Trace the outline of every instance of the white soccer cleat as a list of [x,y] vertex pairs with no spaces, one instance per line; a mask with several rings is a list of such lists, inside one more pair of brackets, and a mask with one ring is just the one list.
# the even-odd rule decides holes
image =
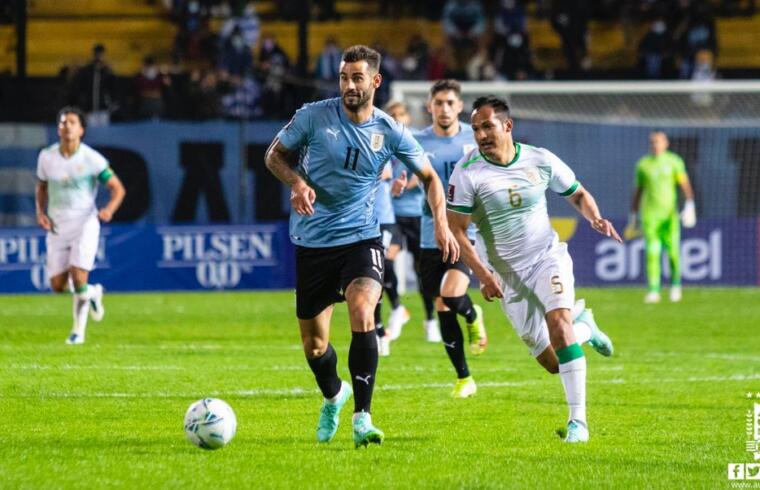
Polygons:
[[378,337],[378,353],[380,357],[388,357],[390,354],[390,337],[386,332],[386,335],[382,337]]
[[103,303],[104,289],[102,285],[98,283],[93,286],[93,293],[90,299],[90,308],[89,313],[92,320],[98,322],[102,320],[104,316],[105,312]]
[[670,289],[669,294],[669,298],[671,302],[680,302],[682,298],[682,291],[681,286],[672,286]]
[[426,341],[431,342],[437,343],[442,341],[442,339],[438,322],[436,319],[424,320],[424,326],[426,338]]
[[589,432],[587,427],[585,423],[579,421],[573,420],[569,420],[567,428],[567,434],[563,442],[572,443],[583,443],[588,442],[589,438]]
[[72,332],[68,338],[66,339],[65,343],[69,345],[77,345],[82,344],[85,342],[85,338],[84,334],[79,334]]
[[644,299],[644,303],[649,304],[654,304],[659,303],[661,299],[660,294],[659,292],[649,291],[646,295]]
[[392,341],[397,339],[401,334],[403,326],[410,320],[410,312],[402,305],[400,305],[391,311],[389,318],[387,331],[390,335],[390,340]]

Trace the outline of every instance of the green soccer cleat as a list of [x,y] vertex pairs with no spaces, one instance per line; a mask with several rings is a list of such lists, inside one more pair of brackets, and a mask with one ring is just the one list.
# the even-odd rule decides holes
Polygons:
[[575,443],[588,442],[589,438],[589,432],[587,426],[582,422],[574,420],[569,420],[567,428],[567,435],[564,440],[564,442],[571,443]]
[[471,375],[467,377],[462,379],[457,379],[454,388],[451,393],[451,397],[461,399],[470,397],[474,395],[477,391],[477,387]]
[[353,422],[353,436],[356,449],[362,446],[367,446],[371,443],[378,444],[378,445],[382,443],[384,438],[384,433],[379,429],[375,427],[372,423],[370,414],[362,411]]
[[585,309],[576,319],[575,321],[587,324],[591,330],[591,337],[587,343],[596,351],[603,356],[608,357],[612,355],[614,350],[613,344],[610,338],[603,332],[599,328],[594,319],[593,314],[591,309]]
[[342,381],[338,399],[333,403],[324,400],[321,410],[317,430],[317,441],[321,443],[326,443],[331,441],[337,431],[339,423],[339,413],[343,406],[352,395],[352,389],[349,383]]
[[483,318],[483,311],[481,305],[474,304],[473,307],[477,316],[473,323],[466,323],[470,347],[470,352],[474,355],[479,355],[483,353],[487,345],[487,336]]

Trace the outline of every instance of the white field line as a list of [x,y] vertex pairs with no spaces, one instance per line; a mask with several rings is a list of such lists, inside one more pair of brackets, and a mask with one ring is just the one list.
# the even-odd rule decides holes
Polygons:
[[[746,374],[737,373],[726,376],[694,376],[682,378],[667,378],[627,380],[622,378],[616,378],[604,380],[592,380],[588,383],[594,385],[643,384],[680,383],[733,382],[760,380],[760,373]],[[138,399],[157,398],[197,398],[200,393],[171,393],[167,392],[139,393],[102,392],[88,393],[52,392],[33,395],[7,396],[0,395],[0,398],[56,398],[60,399],[75,398],[134,398]],[[313,396],[319,393],[315,387],[294,387],[275,389],[268,388],[239,390],[233,390],[205,393],[206,396],[220,397],[225,396],[245,397],[296,396]],[[426,389],[446,389],[451,387],[451,383],[416,383],[412,384],[399,384],[381,385],[376,387],[376,391],[404,391]],[[539,380],[489,382],[478,383],[478,388],[508,388],[538,385],[553,381],[554,378],[547,377]]]
[[[70,364],[54,365],[47,365],[35,363],[28,364],[10,364],[6,366],[0,366],[0,371],[7,370],[35,370],[40,371],[63,370],[95,370],[138,371],[177,371],[190,370],[186,367],[169,365],[120,365],[116,364],[94,365],[74,365]],[[224,371],[247,370],[283,372],[297,372],[307,370],[306,365],[281,365],[265,366],[243,365],[223,365]],[[432,369],[422,366],[391,366],[382,367],[383,372],[422,372],[429,373]],[[489,373],[512,372],[518,369],[507,366],[496,368],[478,368],[477,373]],[[623,366],[616,365],[614,366],[602,366],[594,367],[592,371],[606,372],[623,370]]]

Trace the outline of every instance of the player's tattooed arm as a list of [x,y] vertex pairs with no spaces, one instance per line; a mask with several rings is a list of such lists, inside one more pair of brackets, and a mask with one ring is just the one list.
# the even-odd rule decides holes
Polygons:
[[470,216],[465,214],[448,211],[448,224],[460,247],[461,253],[461,259],[473,272],[480,282],[480,287],[483,298],[490,302],[495,298],[503,298],[503,292],[495,277],[488,267],[481,261],[474,247],[471,243],[467,234],[467,230],[470,223]]
[[292,167],[297,163],[298,157],[297,153],[291,151],[280,142],[276,137],[266,152],[265,163],[268,169],[281,181],[291,188],[291,194],[290,199],[293,209],[300,215],[312,215],[314,212],[313,204],[316,198],[316,193]]
[[566,198],[580,214],[589,221],[592,227],[601,234],[614,239],[622,243],[620,236],[610,221],[602,217],[596,202],[592,195],[583,186],[579,186],[577,190],[571,195]]

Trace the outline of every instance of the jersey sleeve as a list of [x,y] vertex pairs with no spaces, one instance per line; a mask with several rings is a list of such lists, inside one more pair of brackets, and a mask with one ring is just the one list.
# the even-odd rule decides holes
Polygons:
[[472,214],[474,207],[474,187],[467,173],[462,169],[460,165],[456,165],[453,172],[449,178],[447,193],[447,209],[462,214]]
[[572,169],[559,158],[551,152],[546,152],[549,157],[549,162],[551,170],[551,175],[549,183],[549,188],[560,195],[566,197],[571,195],[576,192],[580,185]]
[[415,173],[419,173],[422,169],[426,160],[423,150],[421,146],[406,127],[401,126],[400,137],[399,142],[394,154],[407,168]]
[[92,174],[96,176],[99,182],[103,184],[109,180],[114,174],[107,159],[97,151],[93,150],[89,152],[90,154],[90,162]]
[[296,150],[305,145],[311,133],[311,112],[308,107],[304,106],[297,111],[287,125],[284,126],[276,136],[284,146],[290,150]]
[[43,152],[41,151],[38,156],[36,175],[39,180],[46,182],[48,179],[47,174],[46,176],[43,160],[44,160],[43,156]]

